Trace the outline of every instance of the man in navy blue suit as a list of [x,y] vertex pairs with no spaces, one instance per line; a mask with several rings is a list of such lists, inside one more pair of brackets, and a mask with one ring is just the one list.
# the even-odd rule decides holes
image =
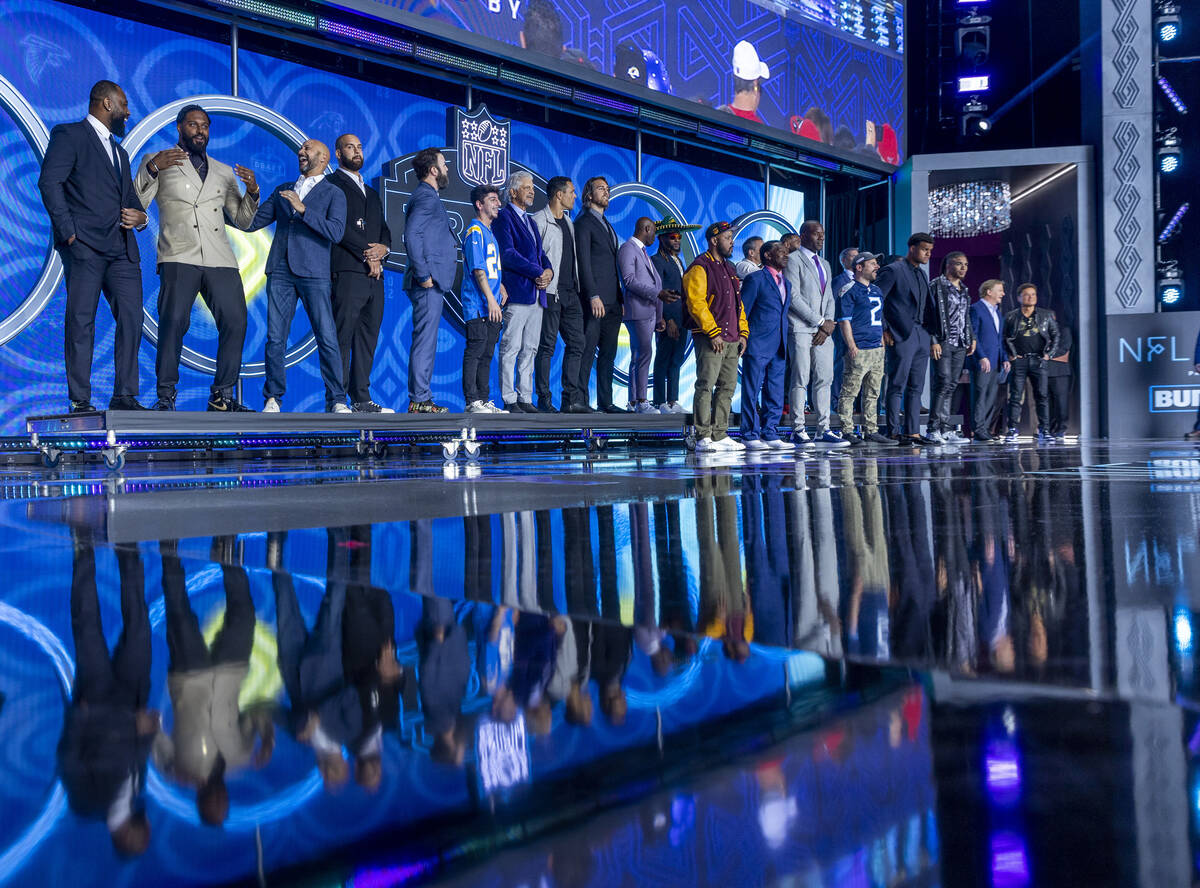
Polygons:
[[[749,337],[743,359],[740,428],[747,451],[772,449],[791,450],[794,444],[780,440],[777,427],[781,420],[787,369],[788,324],[787,313],[791,300],[791,284],[783,274],[789,254],[779,241],[772,240],[762,245],[760,252],[763,268],[747,276],[743,282],[742,299],[749,330]],[[759,394],[763,402],[759,408]]]
[[133,229],[143,230],[148,219],[133,187],[128,155],[116,140],[125,134],[130,113],[124,91],[112,81],[101,80],[90,89],[88,117],[82,122],[54,126],[38,180],[42,200],[52,222],[55,245],[64,266],[67,294],[64,324],[64,353],[71,413],[91,411],[91,378],[96,312],[101,291],[109,303],[116,324],[114,350],[115,380],[109,410],[145,410],[136,399],[138,384],[138,360],[143,316],[140,255]]
[[[907,255],[879,270],[875,283],[883,295],[884,345],[892,347],[887,386],[887,418],[890,434],[900,442],[932,445],[939,442],[921,435],[920,422],[921,395],[926,381],[934,330],[939,320],[928,276],[923,266],[928,264],[934,239],[927,233],[916,233],[909,238]],[[902,401],[904,416],[903,430],[900,417]]]
[[256,231],[275,221],[276,229],[266,264],[268,303],[267,341],[265,351],[266,374],[263,391],[266,413],[280,413],[280,402],[286,390],[286,346],[298,299],[304,304],[317,343],[321,374],[326,388],[326,411],[337,413],[350,413],[343,381],[343,367],[331,302],[330,254],[332,244],[342,241],[346,220],[346,197],[340,188],[324,180],[329,158],[328,148],[320,141],[309,139],[298,150],[299,177],[295,184],[283,183],[261,205],[247,231]]
[[999,439],[990,432],[995,412],[1001,372],[1009,372],[1010,365],[1002,337],[1003,320],[998,309],[1005,295],[1003,282],[995,279],[984,281],[979,290],[980,300],[971,306],[969,319],[976,346],[975,352],[966,359],[971,376],[972,428],[974,440],[979,443],[990,443]]
[[[535,195],[532,175],[524,171],[516,171],[510,177],[503,205],[492,228],[499,249],[503,286],[508,295],[504,308],[503,330],[500,345],[500,373],[504,409],[514,412],[538,413],[533,405],[534,364],[540,339],[543,310],[547,306],[546,290],[553,277],[552,265],[543,249],[541,234],[530,213]],[[514,387],[514,367],[518,381]]]
[[427,147],[413,158],[413,169],[419,181],[405,209],[404,239],[408,262],[403,284],[412,304],[412,342],[409,357],[409,413],[444,413],[448,409],[433,402],[431,384],[437,350],[437,335],[445,294],[454,284],[458,258],[458,242],[451,226],[449,216],[438,194],[449,185],[448,167],[442,151]]

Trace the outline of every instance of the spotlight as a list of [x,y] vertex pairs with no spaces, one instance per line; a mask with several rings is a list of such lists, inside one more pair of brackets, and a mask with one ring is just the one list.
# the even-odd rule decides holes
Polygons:
[[1176,261],[1171,260],[1160,264],[1159,277],[1157,284],[1157,290],[1159,303],[1164,306],[1176,306],[1182,302],[1185,294],[1184,283]]
[[1188,108],[1165,77],[1159,76],[1156,81],[1164,94],[1178,113],[1183,114],[1188,114]]
[[1171,43],[1179,36],[1181,29],[1180,7],[1176,0],[1161,0],[1157,5],[1155,20],[1155,29],[1158,39],[1162,43]]
[[959,27],[956,33],[956,54],[961,64],[971,68],[977,68],[986,63],[990,53],[990,16],[971,14],[959,20]]
[[1157,239],[1159,244],[1164,244],[1175,234],[1183,217],[1189,209],[1189,203],[1185,202],[1179,208],[1171,219],[1163,229]]
[[958,91],[960,94],[967,93],[978,93],[990,90],[990,76],[985,74],[958,78]]
[[966,136],[981,136],[990,131],[992,123],[986,115],[988,106],[980,101],[977,97],[973,97],[963,104],[961,122],[962,134]]
[[1177,128],[1172,127],[1162,131],[1158,137],[1157,160],[1160,173],[1169,174],[1176,172],[1181,166],[1182,160],[1181,141],[1178,135]]

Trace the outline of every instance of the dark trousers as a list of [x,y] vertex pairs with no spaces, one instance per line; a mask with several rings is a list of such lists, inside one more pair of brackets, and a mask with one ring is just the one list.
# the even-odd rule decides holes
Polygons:
[[66,281],[66,306],[64,322],[64,351],[69,399],[73,401],[89,401],[91,397],[91,374],[94,348],[95,318],[101,292],[108,302],[115,321],[114,361],[115,375],[113,397],[135,397],[138,393],[138,354],[141,340],[143,319],[141,269],[123,252],[117,255],[97,253],[77,239],[73,244],[60,250]]
[[1049,412],[1049,430],[1052,435],[1065,434],[1070,420],[1070,397],[1072,382],[1072,376],[1068,374],[1048,376]]
[[293,729],[299,729],[304,723],[304,714],[332,696],[339,688],[343,679],[343,622],[347,587],[345,583],[327,579],[325,592],[320,603],[317,617],[310,632],[307,627],[299,606],[292,575],[283,570],[272,570],[272,580],[276,611],[277,663],[293,712]]
[[502,324],[480,317],[466,321],[466,343],[463,355],[462,376],[464,398],[467,406],[476,401],[488,401],[491,366],[496,345],[500,337]]
[[949,419],[952,400],[957,389],[965,361],[967,348],[942,344],[941,358],[933,362],[933,396],[929,426],[932,431],[949,431]]
[[587,388],[580,389],[580,369],[585,347],[585,336],[582,306],[576,293],[568,292],[548,297],[552,301],[544,308],[542,316],[541,336],[535,361],[535,376],[538,405],[547,405],[551,403],[550,373],[558,338],[564,341],[564,352],[561,367],[562,407],[566,408],[571,403],[587,404],[588,398]]
[[755,354],[748,350],[743,357],[741,397],[740,426],[743,439],[778,440],[778,426],[781,421],[787,366],[786,348],[780,343],[774,355]]
[[492,550],[491,515],[476,515],[464,517],[464,597],[468,600],[486,602],[494,602],[494,588],[492,572]]
[[179,367],[184,338],[190,326],[192,309],[198,293],[211,313],[218,330],[216,371],[211,388],[212,395],[232,396],[239,378],[247,325],[247,308],[239,268],[211,268],[180,263],[163,263],[159,266],[160,286],[158,301],[158,336],[156,356],[157,397],[173,400],[179,379]]
[[115,549],[120,579],[120,602],[123,625],[117,644],[110,656],[102,625],[96,582],[95,552],[91,545],[78,545],[74,554],[70,602],[71,622],[76,654],[76,663],[73,699],[79,703],[116,705],[136,710],[146,706],[150,689],[151,633],[144,591],[144,574],[140,554],[135,547],[119,547]]
[[984,373],[977,369],[971,372],[971,397],[972,433],[977,435],[982,432],[991,433],[996,414],[997,398],[999,390],[999,367],[994,367],[990,372]]
[[[904,433],[911,436],[919,434],[921,397],[927,375],[931,340],[930,334],[922,327],[915,325],[908,338],[897,342],[892,349],[888,368],[887,391],[887,420],[890,434],[897,435]],[[903,405],[904,422],[902,429],[900,414]]]
[[1035,406],[1039,430],[1049,430],[1049,403],[1048,380],[1043,359],[1036,356],[1026,356],[1011,359],[1011,370],[1008,380],[1008,427],[1013,428],[1017,427],[1020,420],[1025,391],[1026,378],[1030,380],[1034,386]]
[[680,373],[684,360],[688,336],[682,328],[682,323],[678,323],[678,335],[674,338],[669,337],[666,332],[656,333],[655,354],[652,372],[653,378],[653,403],[660,405],[670,402],[678,402]]
[[619,304],[607,305],[605,317],[598,319],[591,315],[590,306],[584,313],[584,329],[585,335],[584,350],[580,366],[579,385],[586,398],[589,391],[593,360],[596,366],[597,405],[601,410],[613,405],[613,384],[614,368],[623,313]]
[[572,615],[584,617],[599,616],[596,591],[595,556],[592,544],[590,510],[586,507],[572,507],[562,509],[564,549],[564,560],[568,568],[565,573],[565,590],[567,609]]
[[[384,285],[382,279],[375,279],[363,273],[339,272],[332,275],[332,306],[343,370],[342,383],[353,404],[371,401],[369,387],[375,352],[384,312]],[[332,402],[337,400],[336,394],[326,385],[326,401]]]
[[162,559],[162,575],[170,672],[193,671],[226,664],[248,662],[252,650],[256,616],[249,589],[249,580],[244,568],[231,565],[222,565],[225,594],[225,613],[222,627],[210,647],[205,641],[196,615],[188,599],[184,569],[179,557],[164,555]]

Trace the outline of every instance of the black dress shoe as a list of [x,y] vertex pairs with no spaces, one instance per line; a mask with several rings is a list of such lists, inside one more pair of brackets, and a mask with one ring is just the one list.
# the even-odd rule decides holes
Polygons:
[[88,401],[70,401],[69,412],[70,414],[80,413],[97,412],[95,407]]
[[517,401],[515,404],[516,409],[521,412],[533,414],[536,414],[540,412],[532,403]]
[[108,410],[136,411],[141,411],[149,409],[140,404],[133,396],[120,396],[111,398],[108,406]]
[[175,397],[158,397],[151,409],[158,411],[175,411]]
[[549,402],[540,402],[537,406],[537,412],[551,414],[561,412]]
[[603,412],[610,414],[627,414],[629,411],[614,404],[603,407]]
[[573,414],[591,414],[595,412],[588,404],[579,402],[570,404],[566,409],[566,412]]

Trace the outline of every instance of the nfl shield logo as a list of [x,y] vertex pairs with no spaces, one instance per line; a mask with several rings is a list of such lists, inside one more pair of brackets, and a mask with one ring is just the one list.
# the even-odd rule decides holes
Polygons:
[[493,119],[485,105],[480,105],[470,114],[460,108],[455,109],[454,140],[458,156],[458,168],[461,179],[469,185],[503,186],[508,176],[511,121]]

